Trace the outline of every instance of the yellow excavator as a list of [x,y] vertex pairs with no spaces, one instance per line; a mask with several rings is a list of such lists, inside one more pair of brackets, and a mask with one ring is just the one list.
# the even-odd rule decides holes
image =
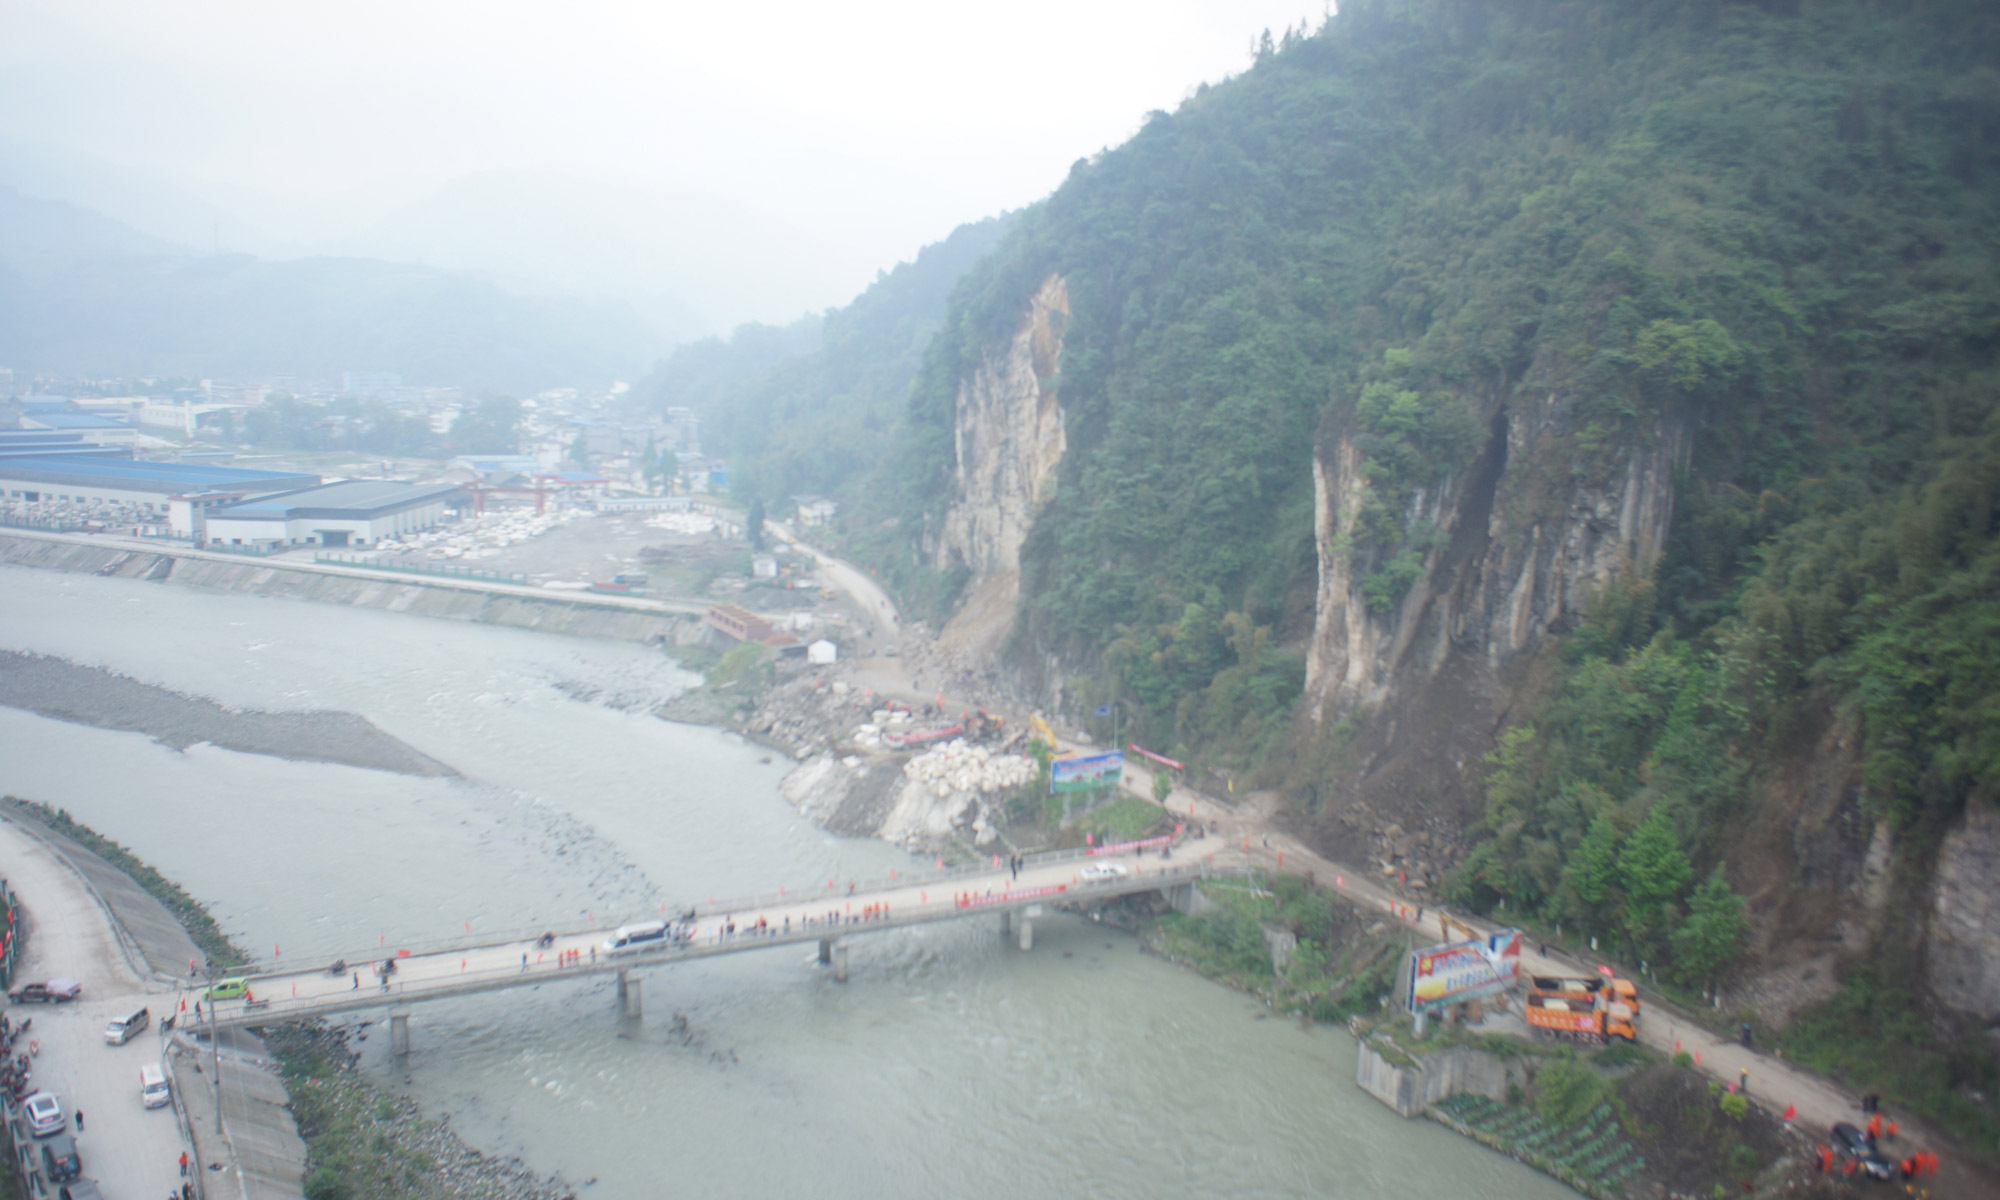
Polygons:
[[1075,751],[1061,745],[1052,730],[1039,714],[1031,714],[1030,719],[1031,725],[1040,739],[1051,748],[1052,757],[1058,759],[1073,756]]

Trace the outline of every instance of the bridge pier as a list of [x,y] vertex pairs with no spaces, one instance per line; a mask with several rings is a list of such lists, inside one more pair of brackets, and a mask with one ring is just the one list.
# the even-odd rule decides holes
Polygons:
[[1032,905],[1020,911],[1018,947],[1023,952],[1033,949],[1033,919],[1043,913],[1040,905]]
[[631,977],[628,969],[620,968],[617,975],[617,998],[623,1017],[637,1019],[642,1016],[642,993],[639,979]]
[[410,1051],[409,1029],[409,1015],[405,1013],[392,1013],[390,1017],[391,1053],[398,1056],[406,1056]]
[[1195,883],[1191,882],[1172,886],[1163,890],[1173,911],[1186,915],[1197,915],[1209,906],[1207,898]]
[[822,965],[829,965],[833,962],[832,953],[834,938],[823,938],[818,940],[818,963]]
[[999,929],[1001,937],[1005,939],[1012,935],[1012,911],[1003,910],[999,915]]
[[831,953],[833,974],[836,982],[844,983],[848,981],[849,946],[845,938],[832,942]]

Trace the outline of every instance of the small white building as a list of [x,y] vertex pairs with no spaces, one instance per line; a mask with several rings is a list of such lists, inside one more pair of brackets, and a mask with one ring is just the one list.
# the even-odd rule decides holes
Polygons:
[[768,555],[755,555],[752,559],[752,575],[757,578],[775,578],[778,573],[777,563],[775,557]]
[[829,498],[812,495],[796,495],[792,497],[795,504],[798,524],[803,528],[809,528],[827,525],[833,520],[838,510],[837,502]]
[[837,645],[830,640],[820,639],[809,644],[807,648],[807,661],[813,665],[830,665],[836,662],[838,655]]

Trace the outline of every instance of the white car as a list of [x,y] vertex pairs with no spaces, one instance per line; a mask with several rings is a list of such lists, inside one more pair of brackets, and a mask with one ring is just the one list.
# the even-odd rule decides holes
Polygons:
[[1094,882],[1111,880],[1125,876],[1127,872],[1124,866],[1113,863],[1099,863],[1085,868],[1081,876],[1083,882]]
[[66,1117],[57,1096],[47,1092],[37,1092],[27,1097],[23,1103],[31,1136],[36,1138],[49,1137],[66,1129]]

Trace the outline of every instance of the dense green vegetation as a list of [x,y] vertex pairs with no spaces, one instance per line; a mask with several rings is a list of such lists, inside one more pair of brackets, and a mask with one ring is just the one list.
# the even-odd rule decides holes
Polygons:
[[[2000,795],[2000,281],[2000,11],[1973,0],[1657,0],[1616,6],[1581,0],[1355,0],[1315,34],[1288,33],[1243,75],[1150,118],[1129,144],[1084,162],[962,284],[916,378],[894,482],[901,490],[899,553],[882,547],[879,568],[948,599],[964,580],[925,572],[914,550],[949,503],[956,389],[985,352],[1016,328],[1041,281],[1060,273],[1072,301],[1057,378],[1069,446],[1055,492],[1024,547],[1018,662],[1060,661],[1072,704],[1119,704],[1130,733],[1211,768],[1252,768],[1281,747],[1310,756],[1339,740],[1292,724],[1320,554],[1347,556],[1366,609],[1391,621],[1440,539],[1427,507],[1483,461],[1501,461],[1512,482],[1494,519],[1503,538],[1564,509],[1577,485],[1603,485],[1633,446],[1684,436],[1690,447],[1665,560],[1618,580],[1564,634],[1541,700],[1494,748],[1476,851],[1451,884],[1456,900],[1599,936],[1692,991],[1726,975],[1748,932],[1725,852],[1755,824],[1758,800],[1838,722],[1863,742],[1864,813],[1891,822],[1914,867],[1970,798]],[[1830,1011],[1864,1012],[1889,1049],[1814,1041],[1829,1068],[1886,1084],[1890,1064],[1938,1063],[1929,1111],[1975,1129],[1954,1107],[1994,1073],[1985,1057],[1942,1053],[1953,1035],[1887,1020],[1875,964],[1858,970]],[[1311,451],[1345,442],[1358,452],[1366,483],[1352,536],[1313,545]],[[1551,414],[1528,459],[1495,444],[1499,417],[1532,400]]]
[[[1393,985],[1404,944],[1400,937],[1371,937],[1359,934],[1357,911],[1324,895],[1293,875],[1258,873],[1240,882],[1216,881],[1202,886],[1210,905],[1197,915],[1168,914],[1159,927],[1164,950],[1209,976],[1245,990],[1268,993],[1280,1011],[1305,1013],[1319,1021],[1340,1021],[1356,1013],[1374,1011]],[[1298,944],[1283,972],[1275,972],[1264,928],[1281,929],[1296,936]]]
[[[1972,2],[1725,4],[1704,0],[1612,6],[1569,0],[1474,3],[1352,3],[1315,36],[1289,35],[1245,75],[1154,116],[1128,145],[1083,163],[964,284],[917,385],[903,463],[906,528],[938,517],[947,494],[954,389],[981,352],[1010,331],[1041,278],[1064,274],[1074,305],[1058,380],[1071,446],[1059,490],[1026,547],[1022,645],[1091,665],[1097,704],[1115,695],[1143,711],[1142,735],[1220,761],[1253,761],[1276,744],[1302,673],[1285,659],[1305,631],[1313,582],[1310,453],[1315,437],[1352,437],[1371,485],[1350,544],[1367,607],[1389,613],[1419,575],[1436,533],[1413,507],[1483,451],[1490,415],[1518,393],[1561,395],[1570,457],[1544,467],[1588,479],[1618,447],[1684,421],[1699,429],[1677,553],[1629,638],[1598,649],[1611,668],[1663,628],[1680,640],[1653,650],[1728,691],[1743,682],[1700,636],[1738,605],[1768,539],[1801,522],[1871,527],[1857,507],[1921,478],[1949,439],[1971,436],[1991,406],[1991,383],[1968,371],[1988,361],[1999,290],[1992,280],[1993,166],[2000,133],[1991,15]],[[1865,688],[1874,712],[1922,713],[1928,681]],[[1686,718],[1712,743],[1727,746],[1742,715],[1717,698]],[[1721,762],[1698,786],[1711,806],[1737,783]],[[1815,617],[1832,633],[1865,589]],[[1925,750],[1915,745],[1882,769],[1910,772]],[[1685,835],[1705,814],[1675,814]]]

